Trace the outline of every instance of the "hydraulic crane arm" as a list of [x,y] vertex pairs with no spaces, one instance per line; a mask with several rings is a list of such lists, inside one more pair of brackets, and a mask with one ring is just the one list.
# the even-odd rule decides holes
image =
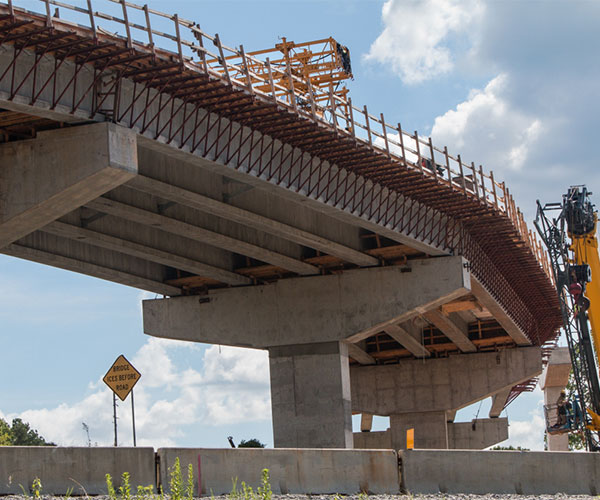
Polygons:
[[563,328],[571,356],[572,368],[577,394],[574,404],[577,408],[575,415],[564,427],[547,429],[560,431],[584,433],[587,449],[591,451],[600,451],[600,385],[597,368],[600,364],[597,349],[600,345],[600,262],[596,234],[597,216],[585,185],[571,187],[561,203],[551,203],[543,206],[538,202],[538,212],[535,224],[547,248],[560,302],[563,319]]

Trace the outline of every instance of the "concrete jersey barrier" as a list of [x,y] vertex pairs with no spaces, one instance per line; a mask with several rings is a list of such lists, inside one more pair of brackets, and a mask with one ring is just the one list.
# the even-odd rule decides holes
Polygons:
[[153,448],[78,447],[56,447],[0,446],[0,495],[15,494],[23,494],[23,489],[28,492],[35,478],[39,478],[43,486],[42,494],[66,495],[70,488],[73,495],[105,495],[107,491],[105,474],[111,474],[116,489],[121,485],[121,474],[129,471],[132,490],[139,486],[155,485],[155,461]]
[[354,494],[362,492],[373,494],[399,494],[398,460],[395,452],[390,450],[312,449],[219,449],[164,448],[157,450],[160,461],[160,479],[165,491],[168,491],[169,477],[168,472],[178,456],[184,476],[189,463],[194,466],[195,477],[199,479],[201,495],[217,495],[231,493],[233,481],[237,478],[238,489],[242,481],[256,489],[260,482],[262,469],[269,469],[270,483],[274,494],[297,494],[301,493],[328,494]]
[[600,454],[594,453],[449,450],[407,450],[397,453],[390,450],[315,449],[251,449],[161,448],[157,453],[160,471],[157,478],[154,452],[153,448],[43,447],[22,447],[0,446],[0,495],[20,494],[30,488],[35,478],[41,478],[44,495],[66,495],[71,488],[73,495],[103,495],[107,493],[105,474],[111,474],[115,488],[120,486],[122,472],[130,472],[132,491],[139,486],[162,485],[167,493],[169,489],[169,471],[179,457],[184,483],[189,463],[193,467],[195,479],[195,495],[230,494],[235,477],[239,489],[242,481],[256,490],[260,483],[262,470],[269,469],[272,492],[278,494],[355,494],[361,492],[373,494],[396,494],[402,491],[415,494],[448,493],[541,495],[545,494],[598,495],[600,491]]
[[408,492],[428,494],[432,493],[513,494],[535,495],[556,493],[596,495],[600,492],[600,453],[508,451],[432,450],[406,450],[399,452],[403,489]]

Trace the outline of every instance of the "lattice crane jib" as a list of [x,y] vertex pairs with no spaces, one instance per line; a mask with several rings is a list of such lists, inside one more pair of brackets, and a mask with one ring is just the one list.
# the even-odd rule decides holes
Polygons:
[[559,298],[563,321],[563,328],[570,352],[577,396],[565,418],[555,425],[548,425],[548,433],[579,432],[585,434],[586,448],[591,451],[600,451],[600,386],[598,378],[598,367],[596,363],[599,331],[597,326],[600,320],[600,265],[596,232],[597,214],[589,198],[590,194],[584,186],[574,186],[564,195],[561,203],[550,203],[543,205],[539,202],[535,224],[547,248]]

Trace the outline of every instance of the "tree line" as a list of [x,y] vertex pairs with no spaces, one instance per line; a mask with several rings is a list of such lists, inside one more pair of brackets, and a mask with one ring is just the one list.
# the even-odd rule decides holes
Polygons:
[[0,446],[56,446],[56,444],[45,440],[35,429],[32,429],[28,423],[22,421],[22,419],[18,418],[13,419],[11,424],[0,418]]

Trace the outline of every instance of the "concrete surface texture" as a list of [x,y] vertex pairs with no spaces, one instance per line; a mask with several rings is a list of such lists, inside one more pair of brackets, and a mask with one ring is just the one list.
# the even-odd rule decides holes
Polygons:
[[101,123],[64,130],[41,132],[36,139],[0,144],[0,155],[3,167],[0,171],[0,248],[4,247],[133,178],[137,173],[137,156],[136,135],[133,131],[113,124]]
[[399,453],[402,469],[402,485],[405,490],[412,493],[455,493],[536,495],[561,493],[572,494],[597,495],[600,491],[600,453],[490,451],[479,452],[459,450],[404,450]]
[[[544,392],[544,405],[553,407],[549,409],[550,424],[553,425],[556,421],[557,416],[555,406],[560,394],[566,387],[572,367],[570,355],[568,347],[558,347],[553,350],[548,363],[544,370],[540,379],[540,386]],[[568,434],[553,435],[546,433],[548,448],[549,451],[568,451],[569,447],[568,442]]]
[[385,326],[409,319],[468,292],[471,280],[461,257],[446,257],[412,262],[405,267],[370,268],[351,271],[338,275],[282,280],[270,285],[209,291],[207,296],[162,299],[143,301],[144,331],[149,334],[163,337],[269,349],[274,439],[276,447],[311,447],[352,448],[350,385],[348,362],[348,349],[352,344],[382,330]]
[[231,493],[233,482],[237,477],[238,488],[242,481],[256,489],[260,482],[262,470],[266,468],[269,472],[272,491],[276,494],[310,493],[319,494],[335,493],[342,494],[355,494],[361,492],[376,494],[396,494],[400,492],[397,454],[390,450],[333,450],[311,449],[222,449],[160,448],[157,453],[160,459],[160,479],[165,491],[168,491],[168,470],[178,456],[183,470],[187,470],[188,464],[192,464],[196,475],[199,472],[202,495]]
[[522,381],[527,380],[541,373],[542,367],[541,349],[537,347],[525,347],[497,352],[452,355],[447,358],[416,360],[408,360],[396,365],[374,366],[351,366],[352,409],[356,412],[365,412],[380,415],[390,415],[399,413],[456,410],[490,396],[502,389],[509,388]]
[[83,447],[79,448],[47,447],[22,447],[0,446],[0,495],[23,493],[21,486],[28,492],[34,479],[39,477],[43,486],[43,494],[65,495],[71,488],[73,495],[102,495],[107,493],[105,474],[110,474],[117,489],[121,484],[121,476],[123,472],[130,472],[130,482],[134,490],[139,486],[155,485],[154,458],[154,450],[150,448]]
[[[508,439],[508,418],[491,418],[489,419],[475,419],[470,422],[446,422],[446,428],[433,429],[433,440],[441,439],[447,439],[447,449],[481,450]],[[354,433],[354,447],[358,449],[393,449],[392,432],[390,428],[385,431],[365,432]],[[415,444],[420,448],[429,448],[438,443],[432,441],[431,437],[421,436],[424,426],[418,423],[411,426],[415,429]],[[397,440],[405,444],[402,436],[394,436]]]
[[[532,378],[541,372],[542,366],[541,351],[539,347],[525,347],[493,353],[456,354],[447,358],[404,361],[396,365],[376,366],[351,366],[352,411],[390,416],[390,448],[397,449],[406,449],[406,430],[413,428],[415,432],[415,448],[451,449],[456,448],[481,449],[507,439],[508,423],[506,419],[493,418],[478,421],[473,428],[473,423],[453,423],[454,411],[480,400],[508,390],[517,383]],[[365,436],[358,441],[368,447],[369,438]],[[380,442],[378,436],[374,442]]]
[[274,444],[276,448],[353,448],[349,364],[346,344],[342,342],[323,343],[269,348],[269,355]]
[[143,301],[144,333],[159,337],[227,345],[263,348],[275,346],[345,340],[358,341],[384,329],[386,325],[404,321],[469,292],[470,288],[470,275],[463,265],[465,261],[462,257],[445,257],[411,262],[403,266],[351,270],[342,274],[304,278],[293,278],[262,286],[211,290],[200,301],[198,297],[181,297]]

